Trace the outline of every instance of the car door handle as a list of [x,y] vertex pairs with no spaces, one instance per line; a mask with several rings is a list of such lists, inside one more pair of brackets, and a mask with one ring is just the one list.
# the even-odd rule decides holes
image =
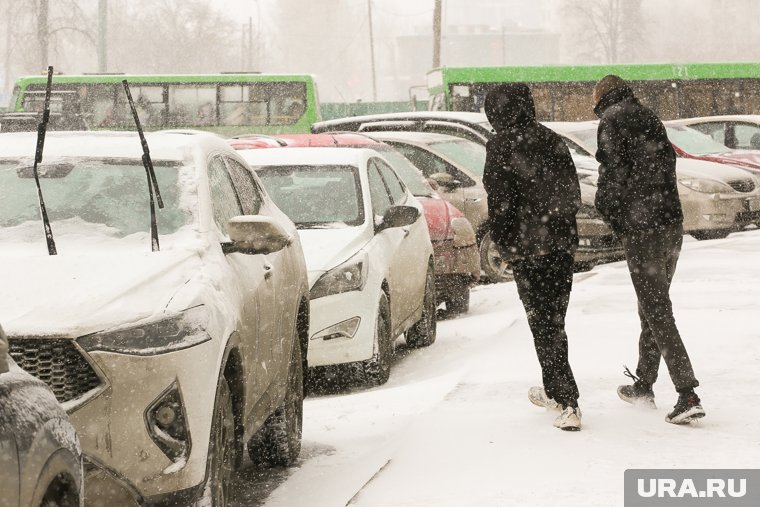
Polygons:
[[273,267],[271,264],[265,263],[264,266],[264,278],[265,280],[269,280],[272,276],[273,272]]

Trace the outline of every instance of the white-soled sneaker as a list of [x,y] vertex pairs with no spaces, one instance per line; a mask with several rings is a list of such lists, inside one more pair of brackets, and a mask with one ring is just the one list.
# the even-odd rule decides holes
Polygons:
[[581,419],[582,415],[580,409],[576,407],[565,407],[560,414],[554,421],[554,426],[566,431],[579,431],[581,428]]
[[562,411],[561,405],[551,398],[548,397],[543,387],[535,386],[529,389],[528,396],[529,400],[535,405],[550,410]]

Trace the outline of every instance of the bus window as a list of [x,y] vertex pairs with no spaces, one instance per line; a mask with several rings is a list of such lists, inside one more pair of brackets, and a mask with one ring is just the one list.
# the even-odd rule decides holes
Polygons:
[[115,126],[114,108],[115,104],[115,93],[119,91],[123,94],[124,92],[122,88],[117,89],[115,85],[102,83],[104,84],[92,84],[84,86],[80,91],[80,102],[82,106],[82,112],[87,123],[92,128],[102,128]]
[[216,88],[214,84],[204,85],[169,85],[168,103],[169,111],[168,124],[173,127],[212,126],[216,124]]
[[250,86],[246,85],[220,85],[219,92],[219,119],[220,125],[229,126],[238,126],[253,124],[253,119],[256,115],[254,112],[255,107],[250,100]]
[[[130,92],[133,98],[141,124],[147,128],[152,127],[156,127],[160,128],[164,126],[164,115],[165,111],[164,96],[164,89],[163,85],[130,85]],[[131,128],[134,124],[133,117],[125,94],[122,89],[122,93],[116,93],[116,105],[114,109],[113,122],[116,126],[123,128]]]
[[306,110],[306,87],[304,83],[294,82],[280,82],[276,83],[262,83],[254,84],[254,101],[263,99],[269,103],[269,113],[270,117],[268,123],[282,125],[295,124],[302,117]]

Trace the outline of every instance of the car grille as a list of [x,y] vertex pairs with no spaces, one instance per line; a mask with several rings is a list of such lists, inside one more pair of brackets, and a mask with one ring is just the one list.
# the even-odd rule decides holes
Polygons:
[[100,380],[96,373],[71,340],[63,339],[49,339],[9,338],[10,355],[18,365],[30,374],[46,383],[52,390],[58,401],[62,403],[75,399],[100,385]]
[[735,180],[729,181],[728,183],[734,190],[745,193],[753,191],[755,188],[755,183],[752,179],[748,178],[747,179]]

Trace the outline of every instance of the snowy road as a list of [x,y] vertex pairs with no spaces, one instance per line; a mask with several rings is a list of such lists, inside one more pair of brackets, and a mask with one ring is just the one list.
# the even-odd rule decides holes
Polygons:
[[580,433],[565,433],[552,427],[554,415],[531,405],[526,398],[528,387],[540,383],[540,371],[525,318],[513,283],[478,287],[473,293],[471,312],[460,318],[439,323],[438,341],[428,349],[409,351],[400,346],[389,384],[375,389],[306,398],[303,449],[300,462],[294,469],[258,472],[249,467],[240,474],[237,505],[296,506],[557,506],[622,506],[623,472],[629,468],[756,468],[760,460],[760,405],[757,401],[760,358],[760,231],[752,231],[709,242],[686,241],[671,291],[677,320],[702,386],[698,390],[708,417],[688,427],[676,427],[663,421],[677,398],[663,363],[655,390],[659,409],[637,409],[620,402],[614,388],[627,380],[622,374],[624,363],[635,369],[639,326],[633,290],[624,263],[610,264],[576,276],[568,317],[571,363],[580,389],[584,428]]

